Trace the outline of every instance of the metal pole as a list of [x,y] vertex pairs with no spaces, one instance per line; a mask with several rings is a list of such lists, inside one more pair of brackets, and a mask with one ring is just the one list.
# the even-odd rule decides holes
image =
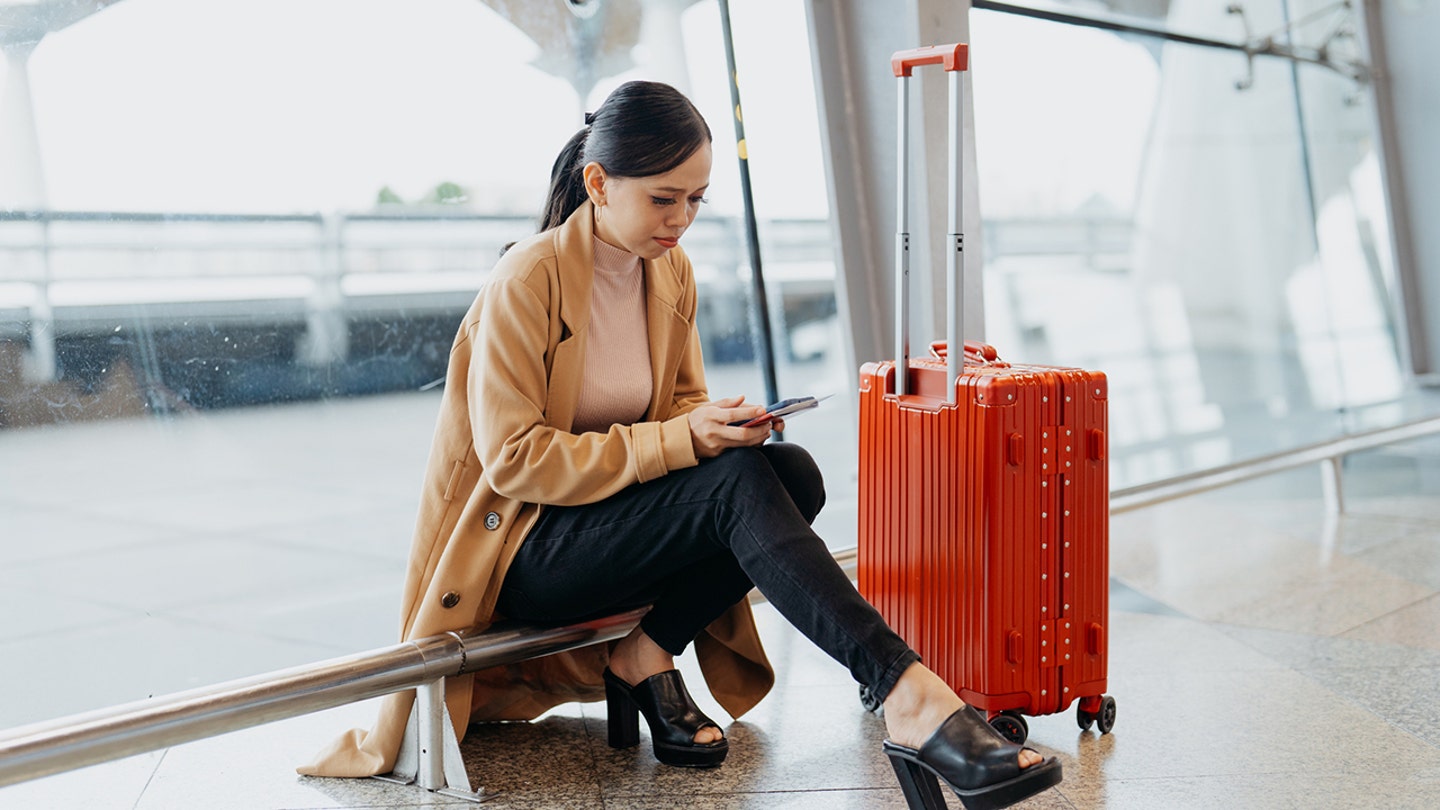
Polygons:
[[743,207],[754,300],[754,329],[759,342],[759,353],[766,392],[767,402],[777,402],[779,398],[768,297],[763,276],[757,225],[748,162],[748,149],[744,129],[742,109],[739,93],[730,12],[728,0],[719,0],[722,32],[729,75]]
[[947,401],[955,402],[957,398],[956,384],[964,364],[965,352],[963,328],[964,307],[963,168],[962,142],[963,112],[963,71],[948,71],[951,113],[948,129],[949,160],[953,169],[948,176],[948,209],[951,219],[947,242],[947,287],[950,292],[947,302]]
[[645,612],[645,608],[589,622],[553,628],[502,624],[482,632],[441,635],[354,655],[16,728],[0,734],[0,787],[24,781],[402,691],[451,676],[621,638],[636,625]]
[[895,345],[896,393],[903,396],[907,393],[909,351],[909,290],[908,173],[909,163],[908,140],[908,78],[902,75],[898,79],[897,172],[897,196],[895,257]]
[[1344,513],[1343,457],[1333,456],[1321,461],[1322,489],[1327,508],[1327,513],[1332,516],[1338,516]]
[[434,791],[446,787],[444,771],[444,713],[446,709],[444,697],[444,678],[438,678],[417,688],[419,752],[419,766],[416,778],[417,784],[427,790]]

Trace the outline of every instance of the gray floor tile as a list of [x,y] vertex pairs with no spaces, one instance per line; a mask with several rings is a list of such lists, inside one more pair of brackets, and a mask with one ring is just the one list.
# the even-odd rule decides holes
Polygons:
[[1436,541],[1440,529],[1412,529],[1409,533],[1382,544],[1377,544],[1354,555],[1356,559],[1377,569],[1427,588],[1433,592],[1440,592],[1440,542]]
[[1101,810],[1107,808],[1143,808],[1150,810],[1222,810],[1228,808],[1262,808],[1266,810],[1348,810],[1365,807],[1394,808],[1398,810],[1428,810],[1440,805],[1440,781],[1412,774],[1340,776],[1321,773],[1301,774],[1263,774],[1219,775],[1173,779],[1111,779],[1100,782],[1072,784],[1068,781],[1060,790],[1077,810]]
[[614,797],[848,789],[859,789],[894,783],[893,772],[880,750],[885,728],[881,719],[862,710],[853,686],[841,683],[826,687],[811,686],[791,689],[767,699],[743,718],[726,726],[731,751],[723,767],[697,772],[658,765],[649,749],[648,730],[642,731],[642,745],[637,749],[613,750],[605,744],[603,720],[595,724],[591,747],[607,800]]
[[336,657],[333,649],[231,632],[225,633],[206,626],[150,615],[120,622],[0,643],[0,660],[8,663],[0,672],[5,694],[15,697],[0,704],[0,729],[225,682],[230,680]]
[[1338,695],[1367,709],[1395,728],[1426,742],[1433,747],[1440,748],[1440,700],[1440,667],[1392,669],[1381,668],[1359,669],[1351,668],[1313,671],[1308,674]]
[[1356,635],[1362,628],[1340,637],[1325,637],[1235,626],[1218,626],[1217,631],[1246,644],[1260,654],[1272,659],[1283,666],[1304,672],[1333,668],[1385,668],[1402,669],[1440,667],[1440,651],[1407,644],[1365,640]]
[[573,705],[531,723],[481,724],[470,728],[462,745],[467,771],[473,787],[498,796],[484,807],[519,808],[542,806],[590,808],[603,808],[601,785],[584,719]]
[[[860,790],[836,790],[789,792],[758,792],[702,795],[638,796],[606,798],[605,810],[772,810],[899,810],[906,810],[907,805],[898,788],[888,789],[877,788]],[[1037,809],[1045,806],[1026,803],[1019,810]]]
[[77,512],[109,520],[146,521],[159,527],[204,533],[217,532],[252,532],[295,522],[336,519],[368,509],[373,496],[359,492],[339,492],[322,487],[277,481],[238,481],[215,487],[189,488],[181,499],[169,490],[90,498]]
[[23,504],[14,499],[0,496],[0,569],[37,560],[69,560],[92,553],[130,549],[138,545],[181,539],[183,532],[157,530],[156,526],[140,522],[129,522],[90,516],[53,506],[36,506]]
[[1337,635],[1361,626],[1425,599],[1434,592],[1429,588],[1356,562],[1336,560],[1335,564],[1299,571],[1288,581],[1275,583],[1272,589],[1252,594],[1250,598],[1207,616],[1214,621],[1321,635]]
[[327,779],[298,776],[293,769],[310,758],[332,735],[347,727],[368,725],[375,717],[375,703],[367,702],[169,748],[134,810],[180,810],[185,807],[212,810],[322,810],[340,808],[476,807],[473,803],[416,788],[367,779]]
[[1164,615],[1116,613],[1112,611],[1108,671],[1111,679],[1124,676],[1145,678],[1153,674],[1166,674],[1178,671],[1197,673],[1226,672],[1268,672],[1286,669],[1272,658],[1231,638],[1220,628],[1191,619]]
[[331,651],[329,655],[338,656],[398,643],[400,630],[396,606],[400,604],[403,583],[395,570],[344,579],[319,580],[300,590],[288,589],[260,597],[245,595],[224,601],[186,607],[182,613],[189,621],[215,628],[217,632],[242,634],[304,644]]
[[7,566],[0,573],[0,588],[12,588],[19,592],[29,591],[39,600],[58,595],[117,608],[153,613],[242,598],[260,600],[281,592],[302,593],[315,582],[338,581],[359,577],[394,575],[393,566],[376,559],[341,555],[283,545],[257,542],[234,536],[209,536],[86,554],[72,559],[35,561]]
[[1433,594],[1433,589],[1340,553],[1324,551],[1311,542],[1249,524],[1203,499],[1173,503],[1119,516],[1112,524],[1112,570],[1122,581],[1188,615],[1214,621],[1325,635],[1339,634]]
[[1110,686],[1119,706],[1115,731],[1093,741],[1075,728],[1053,730],[1043,723],[1033,723],[1031,740],[1074,753],[1076,767],[1066,766],[1075,781],[1163,778],[1252,773],[1365,773],[1397,769],[1405,772],[1440,767],[1440,751],[1408,735],[1397,735],[1391,723],[1305,675],[1291,671],[1245,672],[1176,672],[1111,675]]
[[67,630],[108,625],[135,618],[136,611],[95,604],[84,600],[67,598],[45,599],[34,591],[12,587],[0,589],[0,644],[21,639],[42,637]]
[[410,549],[418,506],[418,497],[408,500],[397,500],[397,505],[371,502],[340,515],[290,521],[257,529],[249,536],[298,546],[350,555],[364,555],[386,560],[392,570],[402,570]]
[[161,750],[14,785],[0,788],[0,810],[132,810],[140,799],[166,753]]
[[1347,632],[1344,636],[1351,638],[1405,645],[1428,650],[1440,651],[1440,594],[1410,604],[1372,620]]

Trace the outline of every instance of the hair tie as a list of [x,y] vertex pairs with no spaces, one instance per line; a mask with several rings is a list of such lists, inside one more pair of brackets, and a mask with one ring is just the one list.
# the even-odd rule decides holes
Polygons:
[[595,117],[595,113],[591,112],[586,112],[584,115],[584,124],[589,127],[593,122]]

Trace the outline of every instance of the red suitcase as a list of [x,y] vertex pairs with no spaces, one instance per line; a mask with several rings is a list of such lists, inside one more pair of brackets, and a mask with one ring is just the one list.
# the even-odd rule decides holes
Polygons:
[[[1116,703],[1106,695],[1108,610],[1107,386],[1103,372],[1000,362],[993,347],[967,342],[963,353],[948,353],[945,347],[960,344],[962,239],[959,115],[968,48],[961,44],[898,52],[891,63],[900,83],[899,205],[897,231],[897,361],[864,364],[860,377],[858,587],[893,627],[965,701],[985,711],[994,725],[1013,740],[1023,741],[1029,730],[1023,716],[1058,713],[1078,699],[1078,725],[1111,730]],[[914,66],[942,62],[950,77],[950,233],[947,237],[949,298],[948,339],[932,344],[932,358],[908,359],[907,78]]]

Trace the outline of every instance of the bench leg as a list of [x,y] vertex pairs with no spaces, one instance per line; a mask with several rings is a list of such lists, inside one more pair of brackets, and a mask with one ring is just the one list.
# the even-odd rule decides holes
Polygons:
[[460,751],[457,738],[446,707],[444,696],[444,678],[417,687],[417,694],[393,772],[374,778],[393,783],[417,786],[431,792],[476,802],[484,801],[497,795],[472,790]]

